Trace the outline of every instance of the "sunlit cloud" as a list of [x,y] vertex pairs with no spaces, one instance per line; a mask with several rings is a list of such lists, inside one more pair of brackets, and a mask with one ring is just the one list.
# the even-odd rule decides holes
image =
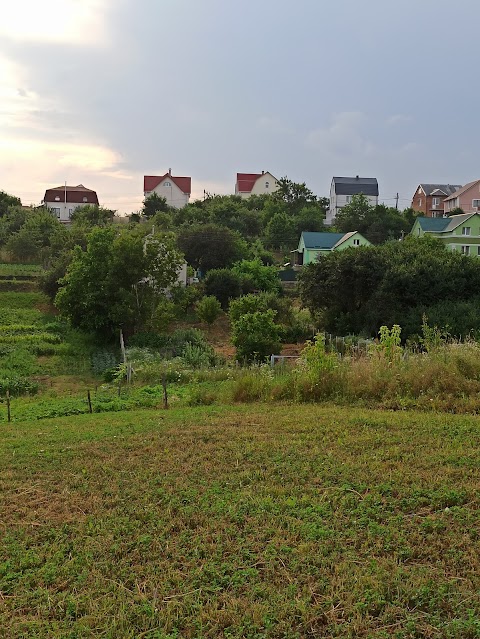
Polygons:
[[85,43],[94,41],[101,42],[105,35],[104,22],[100,17],[106,5],[106,0],[16,0],[16,2],[6,3],[2,8],[2,13],[0,23],[0,36],[5,36],[13,40],[22,41],[54,42],[63,43]]

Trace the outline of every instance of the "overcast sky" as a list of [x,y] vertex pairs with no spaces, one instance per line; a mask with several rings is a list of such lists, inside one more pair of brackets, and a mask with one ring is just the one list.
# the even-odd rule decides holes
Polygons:
[[269,170],[276,176],[304,182],[319,196],[328,196],[332,175],[378,177],[381,199],[392,205],[398,191],[402,208],[407,206],[419,182],[463,183],[480,178],[479,148],[480,86],[478,77],[480,6],[479,0],[296,0],[241,0],[17,0],[2,7],[0,19],[0,189],[21,197],[24,204],[40,202],[47,187],[82,184],[97,191],[101,204],[126,212],[140,209],[144,174],[163,175],[171,166],[173,174],[192,176],[192,197],[202,197],[204,189],[216,193],[233,193],[236,173]]

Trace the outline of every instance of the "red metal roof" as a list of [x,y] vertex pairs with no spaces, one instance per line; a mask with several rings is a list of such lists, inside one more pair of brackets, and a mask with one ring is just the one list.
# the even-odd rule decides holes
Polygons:
[[251,192],[256,181],[263,174],[259,173],[252,174],[250,173],[237,173],[237,192]]
[[66,202],[71,203],[90,204],[99,205],[98,197],[96,192],[81,185],[76,186],[61,186],[46,190],[43,201],[46,202],[65,202],[65,192],[66,194]]
[[179,177],[171,175],[167,172],[164,176],[144,176],[144,192],[147,193],[153,191],[161,182],[167,178],[174,182],[179,189],[186,194],[191,195],[191,177]]

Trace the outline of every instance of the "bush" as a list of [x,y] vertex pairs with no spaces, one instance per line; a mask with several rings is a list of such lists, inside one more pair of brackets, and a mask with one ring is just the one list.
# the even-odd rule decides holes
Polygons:
[[238,361],[242,361],[250,363],[256,361],[260,362],[263,361],[272,354],[277,354],[280,350],[281,346],[280,339],[280,328],[274,322],[276,312],[270,309],[264,312],[259,312],[247,313],[232,323],[232,342],[236,348],[236,357]]
[[217,298],[213,296],[205,296],[197,303],[196,308],[197,314],[200,320],[209,324],[213,324],[220,314],[221,312],[221,305]]
[[158,349],[165,347],[169,341],[169,336],[163,334],[161,335],[157,333],[149,331],[141,331],[128,338],[128,346],[131,347]]
[[243,280],[247,280],[249,289],[262,291],[279,292],[281,287],[277,269],[273,266],[265,266],[259,258],[252,260],[243,260],[235,264],[231,270]]
[[227,310],[229,302],[232,298],[236,298],[240,296],[242,291],[242,278],[232,271],[228,269],[210,270],[205,279],[205,293],[210,296],[215,296],[220,303],[223,310]]

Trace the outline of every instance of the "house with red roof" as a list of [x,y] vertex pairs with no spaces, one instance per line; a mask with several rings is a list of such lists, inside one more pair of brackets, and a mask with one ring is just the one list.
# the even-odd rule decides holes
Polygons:
[[237,178],[235,188],[235,194],[245,198],[255,195],[269,194],[275,192],[278,188],[278,180],[269,172],[262,171],[261,173],[237,173]]
[[166,199],[168,205],[175,208],[181,208],[188,204],[191,193],[191,177],[183,177],[173,176],[170,169],[164,176],[144,176],[144,194],[145,198],[155,194]]
[[51,210],[62,223],[69,223],[72,214],[77,207],[88,205],[99,205],[98,197],[96,192],[81,184],[76,186],[68,186],[66,185],[52,188],[46,190],[42,203],[43,205]]

